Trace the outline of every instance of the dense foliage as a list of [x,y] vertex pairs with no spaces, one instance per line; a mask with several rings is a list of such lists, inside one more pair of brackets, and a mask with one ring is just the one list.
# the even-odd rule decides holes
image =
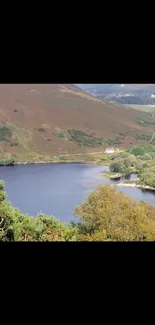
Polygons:
[[78,232],[77,240],[88,241],[155,241],[155,207],[149,205],[144,202],[135,202],[131,199],[122,193],[118,192],[113,188],[112,188],[107,185],[100,187],[90,195],[87,201],[83,202],[81,206],[75,208],[75,215],[81,216],[82,223],[77,226]]

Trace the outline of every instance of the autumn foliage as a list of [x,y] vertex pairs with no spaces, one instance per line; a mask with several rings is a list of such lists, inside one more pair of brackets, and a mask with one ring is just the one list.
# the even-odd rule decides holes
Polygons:
[[122,193],[117,191],[113,188],[107,185],[105,185],[100,187],[90,195],[87,201],[83,202],[81,206],[75,208],[75,215],[81,216],[82,225],[78,225],[79,229],[78,235],[78,239],[84,241],[155,241],[155,207],[152,206],[142,201],[138,202],[134,201]]

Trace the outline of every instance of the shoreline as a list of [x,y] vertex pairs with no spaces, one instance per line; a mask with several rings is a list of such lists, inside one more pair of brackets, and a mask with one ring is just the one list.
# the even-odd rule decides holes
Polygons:
[[0,167],[11,167],[19,165],[28,165],[43,164],[93,164],[100,165],[95,162],[79,161],[38,161],[36,162],[15,162],[14,164],[10,165],[8,164],[0,165]]
[[116,184],[110,184],[115,186],[130,187],[134,187],[142,189],[152,190],[155,191],[155,187],[151,187],[146,185],[141,185],[133,183],[120,183]]
[[51,161],[29,161],[31,162],[27,161],[14,161],[14,163],[12,164],[4,164],[2,165],[1,163],[0,167],[11,167],[19,165],[27,165],[44,164],[85,164],[94,165],[103,166],[107,166],[110,164],[105,164],[104,162],[92,161],[88,161],[84,160],[84,161],[79,160],[73,161],[75,160],[70,160],[62,161],[58,160],[55,160]]

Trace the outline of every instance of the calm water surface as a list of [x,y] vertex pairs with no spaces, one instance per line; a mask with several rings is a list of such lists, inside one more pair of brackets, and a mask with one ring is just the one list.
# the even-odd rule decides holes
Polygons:
[[[99,171],[108,170],[108,166],[99,166],[84,164],[38,164],[36,165],[22,165],[10,167],[0,167],[0,179],[5,180],[5,189],[8,195],[7,200],[20,209],[22,213],[28,213],[29,215],[36,216],[41,211],[49,215],[53,215],[62,221],[68,222],[74,220],[73,213],[74,207],[82,202],[95,188],[97,184],[116,182],[105,178],[101,179],[96,177],[101,175]],[[155,205],[155,192],[146,191],[135,188],[120,187],[116,190],[122,191],[137,200],[144,200],[151,204]]]

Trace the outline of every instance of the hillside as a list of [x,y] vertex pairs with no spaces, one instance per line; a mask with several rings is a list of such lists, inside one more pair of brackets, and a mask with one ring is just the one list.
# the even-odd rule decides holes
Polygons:
[[40,160],[68,153],[85,152],[89,152],[103,149],[103,146],[115,145],[128,147],[137,141],[137,135],[146,134],[151,134],[154,132],[152,124],[146,128],[138,122],[141,117],[141,113],[133,110],[127,110],[120,106],[103,102],[96,98],[84,92],[74,85],[54,85],[28,84],[18,85],[14,84],[10,85],[6,85],[0,84],[0,158],[13,157],[18,160],[27,161]]
[[153,105],[155,104],[155,84],[99,84],[86,85],[80,84],[82,85],[78,85],[88,93],[95,96],[96,97],[103,100],[108,101],[118,102],[122,104],[133,104],[144,105],[148,104]]

